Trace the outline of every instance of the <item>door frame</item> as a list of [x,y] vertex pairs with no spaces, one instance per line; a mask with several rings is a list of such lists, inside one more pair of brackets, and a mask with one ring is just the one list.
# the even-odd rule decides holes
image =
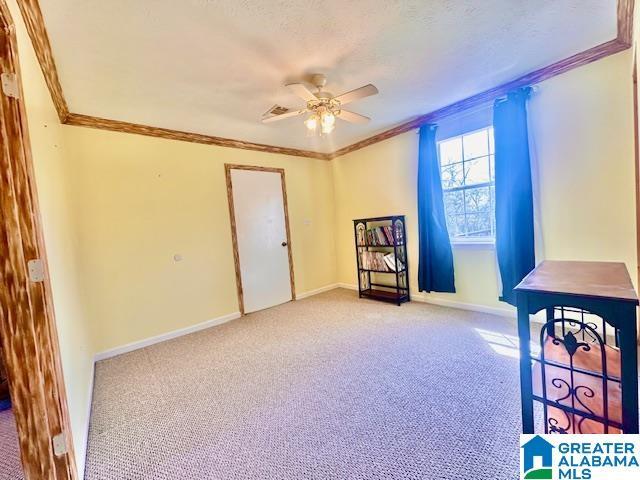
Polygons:
[[296,300],[294,270],[291,241],[285,174],[285,170],[281,168],[277,168],[247,165],[229,164],[225,164],[225,174],[228,200],[231,229],[237,292],[239,308],[241,316],[245,314],[244,303],[238,246],[232,183],[231,170],[244,170],[275,173],[279,173],[281,178],[286,237],[288,253],[290,281],[292,300]]
[[[23,469],[26,480],[76,480],[77,475],[61,361],[35,181],[18,57],[15,27],[5,0],[0,0],[0,68],[3,73],[14,73],[16,79],[14,83],[17,99],[0,91],[0,135],[2,142],[0,149],[0,283],[0,332],[3,356],[7,371],[13,412],[16,422]],[[28,262],[39,258],[42,269],[40,279],[30,275]]]

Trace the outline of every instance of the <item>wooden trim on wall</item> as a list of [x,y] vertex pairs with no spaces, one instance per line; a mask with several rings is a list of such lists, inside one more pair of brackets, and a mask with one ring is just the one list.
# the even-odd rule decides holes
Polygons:
[[281,177],[281,181],[287,245],[289,265],[290,284],[291,290],[292,300],[296,299],[295,281],[290,229],[285,174],[284,169],[258,166],[233,164],[225,164],[225,174],[229,209],[231,228],[233,253],[239,309],[241,315],[245,315],[244,302],[237,235],[234,203],[233,196],[233,188],[231,174],[231,170],[245,170],[275,173],[279,173]]
[[627,49],[631,46],[633,34],[633,22],[634,0],[618,0],[617,9],[617,37],[614,39],[529,73],[503,84],[408,121],[390,129],[336,151],[331,154],[332,159],[420,127],[425,124],[437,121],[456,113],[488,103],[506,94],[511,90],[543,81]]
[[338,150],[332,154],[330,158],[335,158],[409,131],[419,128],[423,125],[441,120],[446,117],[490,102],[517,88],[538,83],[574,69],[619,52],[629,48],[629,46],[615,39],[610,41],[515,79],[511,81],[418,117],[388,130]]
[[193,133],[114,120],[79,114],[70,112],[61,85],[43,16],[38,0],[17,0],[23,18],[50,93],[61,123],[71,125],[88,127],[126,133],[130,133],[181,141],[279,154],[326,160],[330,160],[330,155],[325,153],[256,143],[214,136]]
[[633,17],[635,0],[618,0],[617,9],[617,39],[620,43],[629,47],[632,45],[633,39]]
[[331,159],[329,154],[284,147],[280,147],[206,135],[186,132],[107,119],[85,115],[69,113],[64,124],[128,133],[203,144],[280,154],[327,160]]
[[[30,260],[41,259],[46,268],[46,258],[24,105],[14,27],[5,0],[0,0],[0,68],[3,73],[15,73],[17,79],[18,99],[0,93],[0,135],[2,139],[0,151],[0,284],[0,336],[18,434],[23,467],[26,480],[72,480],[77,478],[70,422],[60,356],[49,276],[46,270],[44,281],[38,282],[31,281],[27,265]],[[53,437],[62,434],[67,453],[57,457],[53,450]]]
[[62,123],[96,128],[128,133],[134,133],[176,140],[290,155],[325,160],[329,160],[393,137],[455,113],[490,101],[503,95],[511,89],[540,82],[629,48],[633,38],[633,13],[635,0],[617,0],[617,35],[614,39],[485,91],[426,114],[422,115],[382,132],[331,153],[324,153],[259,144],[212,136],[184,132],[70,113],[67,107],[57,73],[49,40],[38,0],[18,0],[28,31]]
[[225,164],[225,174],[228,202],[232,240],[232,244],[234,263],[238,302],[240,315],[244,315],[244,297],[243,293],[240,266],[235,215],[235,210],[232,187],[231,170],[230,166]]
[[33,45],[34,49],[61,123],[65,123],[69,114],[69,109],[62,88],[59,78],[50,42],[38,0],[17,0],[25,25]]

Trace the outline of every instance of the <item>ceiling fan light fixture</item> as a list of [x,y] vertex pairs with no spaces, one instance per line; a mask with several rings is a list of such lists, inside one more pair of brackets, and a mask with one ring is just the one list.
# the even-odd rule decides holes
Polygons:
[[330,128],[334,126],[335,124],[335,115],[330,111],[325,111],[321,116],[321,124],[323,128]]
[[321,133],[324,135],[329,134],[334,130],[335,126],[335,125],[332,124],[330,125],[325,124],[321,126]]
[[334,129],[335,128],[334,125],[330,125],[332,126],[322,126],[321,130],[322,132],[322,134],[330,134]]
[[316,115],[311,115],[310,117],[306,119],[304,123],[308,130],[311,131],[315,131],[318,123]]

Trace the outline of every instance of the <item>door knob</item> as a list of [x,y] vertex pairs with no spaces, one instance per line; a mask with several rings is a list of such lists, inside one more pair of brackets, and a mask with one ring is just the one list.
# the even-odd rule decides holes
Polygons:
[[280,244],[284,247],[287,246],[287,242],[283,242]]

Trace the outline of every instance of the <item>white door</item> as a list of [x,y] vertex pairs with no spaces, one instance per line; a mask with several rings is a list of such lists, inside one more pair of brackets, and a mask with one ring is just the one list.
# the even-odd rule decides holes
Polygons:
[[276,172],[236,169],[231,169],[231,177],[235,220],[244,308],[245,314],[287,302],[292,298],[281,173]]

